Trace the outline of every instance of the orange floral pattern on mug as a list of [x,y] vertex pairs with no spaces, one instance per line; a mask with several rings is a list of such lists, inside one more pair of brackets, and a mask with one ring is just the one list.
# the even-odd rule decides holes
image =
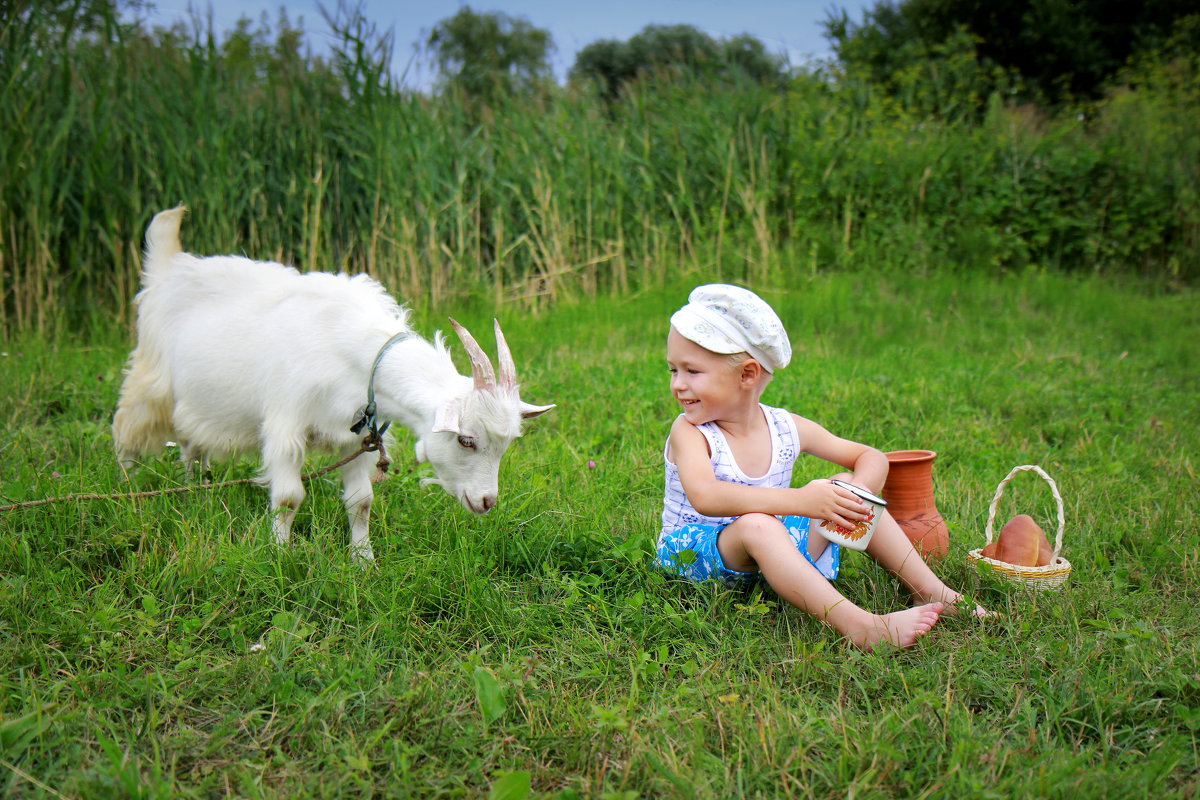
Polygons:
[[870,524],[875,518],[875,514],[869,511],[867,519],[859,522],[854,529],[848,529],[837,525],[828,520],[821,521],[820,527],[836,532],[849,539],[856,541],[865,536],[870,529]]

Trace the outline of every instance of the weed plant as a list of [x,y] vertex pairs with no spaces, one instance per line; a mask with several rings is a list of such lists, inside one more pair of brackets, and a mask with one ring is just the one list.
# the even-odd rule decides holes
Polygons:
[[[818,276],[756,286],[782,313],[797,353],[764,398],[882,449],[936,449],[935,498],[951,529],[951,552],[935,569],[1004,618],[992,623],[946,618],[911,650],[860,653],[765,589],[737,592],[675,582],[650,567],[662,492],[661,446],[676,409],[667,393],[665,322],[703,272],[655,290],[501,318],[529,399],[560,404],[513,445],[502,466],[500,506],[475,518],[409,468],[410,440],[392,453],[399,470],[378,488],[372,523],[378,565],[364,572],[350,561],[338,485],[326,478],[311,484],[289,547],[272,545],[265,491],[253,486],[138,500],[67,501],[0,515],[0,792],[10,797],[948,797],[1190,797],[1198,790],[1200,534],[1195,511],[1198,323],[1193,292],[1163,293],[1087,276]],[[116,325],[87,339],[25,335],[6,340],[0,359],[0,504],[76,492],[121,492],[108,427],[129,342]],[[1062,590],[1038,594],[972,570],[964,554],[981,545],[988,501],[1010,467],[1035,462],[1056,479],[1065,503],[1064,551],[1074,568]],[[838,586],[855,602],[883,612],[907,605],[903,592],[867,558],[847,553]],[[1053,533],[1053,508],[1046,485],[1031,474],[1009,486],[998,519],[1028,512]],[[170,452],[139,467],[130,488],[176,487],[186,478]],[[253,459],[219,467],[215,479],[252,476]],[[490,308],[453,309],[468,326],[484,326]],[[418,308],[417,325],[427,335],[446,320]],[[830,468],[802,460],[797,484]]]
[[390,42],[359,14],[341,8],[333,21],[334,53],[327,61],[303,54],[301,33],[283,19],[277,28],[240,29],[222,42],[202,27],[151,32],[110,19],[75,28],[34,3],[0,26],[0,330],[58,330],[131,321],[144,230],[154,212],[182,203],[193,209],[187,244],[195,253],[239,252],[310,268],[370,272],[407,297],[434,306],[475,296],[496,307],[541,308],[553,302],[660,286],[692,270],[758,283],[857,265],[902,274],[944,270],[991,275],[1030,268],[1151,277],[1161,285],[1191,284],[1200,273],[1200,76],[1195,57],[1165,57],[1132,67],[1122,88],[1093,108],[1049,114],[994,99],[982,114],[929,115],[921,102],[899,103],[830,69],[804,69],[784,88],[647,78],[611,102],[572,88],[506,98],[483,107],[450,91],[432,98],[406,90],[390,76]]

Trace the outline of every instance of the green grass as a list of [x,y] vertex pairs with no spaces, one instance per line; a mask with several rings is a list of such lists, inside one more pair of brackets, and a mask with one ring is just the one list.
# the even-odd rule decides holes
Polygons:
[[[686,297],[687,284],[522,316],[501,312],[528,400],[560,405],[529,425],[504,460],[500,507],[473,518],[437,489],[419,489],[407,441],[392,455],[401,472],[379,487],[371,532],[379,564],[364,574],[348,560],[346,524],[334,481],[311,484],[289,548],[271,546],[265,492],[253,486],[137,501],[72,501],[0,515],[0,793],[16,797],[524,796],[547,797],[1187,797],[1198,791],[1200,530],[1194,506],[1199,433],[1196,293],[1158,294],[1143,287],[1037,273],[1005,278],[885,278],[863,273],[796,279],[788,289],[758,286],[788,324],[797,356],[764,398],[882,449],[934,448],[936,502],[951,528],[951,552],[936,571],[1006,616],[992,625],[951,618],[907,652],[859,653],[769,593],[734,593],[677,583],[648,568],[661,497],[661,444],[673,415],[663,358],[666,318]],[[129,343],[119,331],[87,340],[12,338],[0,348],[0,504],[78,491],[119,492],[108,427]],[[964,553],[981,545],[988,501],[1009,468],[1036,462],[1057,480],[1066,505],[1065,555],[1075,567],[1063,591],[1037,595],[973,572]],[[838,586],[854,601],[883,612],[907,603],[893,581],[862,556],[849,554]],[[1050,527],[1048,490],[1033,475],[1008,490],[1000,520],[1025,510]],[[136,489],[177,486],[183,473],[166,455],[134,476]],[[443,308],[478,329],[486,311]],[[427,335],[445,319],[418,311],[418,327]],[[251,476],[249,461],[227,467],[217,478]],[[803,463],[796,482],[824,473],[821,465]]]

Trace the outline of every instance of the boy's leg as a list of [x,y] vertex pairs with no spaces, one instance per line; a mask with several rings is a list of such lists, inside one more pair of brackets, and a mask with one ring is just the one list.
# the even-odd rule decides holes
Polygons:
[[[924,602],[938,601],[952,606],[963,599],[962,595],[946,586],[921,557],[893,517],[885,509],[877,521],[875,530],[865,552],[898,579],[917,601]],[[983,609],[977,606],[974,616],[991,616]]]
[[868,649],[881,641],[888,641],[899,646],[911,645],[935,624],[943,604],[936,602],[885,615],[872,614],[846,600],[833,586],[796,548],[780,519],[764,514],[747,514],[729,524],[718,537],[717,546],[726,568],[746,572],[760,570],[771,588],[790,604],[830,624],[857,646]]

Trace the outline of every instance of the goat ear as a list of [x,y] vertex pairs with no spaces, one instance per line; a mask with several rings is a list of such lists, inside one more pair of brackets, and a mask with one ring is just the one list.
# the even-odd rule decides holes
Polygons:
[[442,432],[461,433],[460,426],[460,415],[458,403],[452,402],[448,402],[436,410],[434,419],[433,432]]
[[522,419],[527,419],[539,416],[554,408],[555,404],[540,406],[536,406],[525,403],[521,403],[521,415]]

